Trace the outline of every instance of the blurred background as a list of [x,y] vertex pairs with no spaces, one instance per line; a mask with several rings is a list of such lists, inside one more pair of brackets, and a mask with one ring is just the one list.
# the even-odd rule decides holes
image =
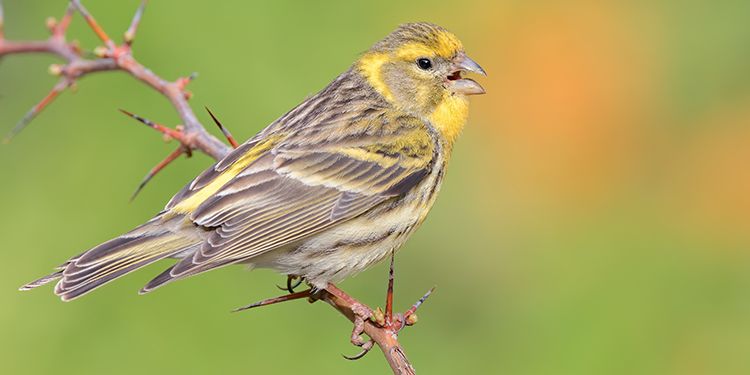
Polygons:
[[[459,142],[440,198],[426,223],[397,256],[396,302],[402,311],[434,284],[439,288],[420,312],[420,322],[400,337],[420,374],[750,374],[750,37],[748,1],[464,1],[460,4],[429,1],[329,2],[161,1],[150,2],[134,45],[136,58],[168,80],[197,71],[201,76],[191,84],[193,108],[210,131],[217,133],[201,107],[209,106],[238,139],[246,139],[349,67],[361,52],[402,22],[425,20],[441,24],[461,37],[469,54],[490,73],[480,79],[488,94],[472,98],[471,121]],[[127,200],[144,174],[174,148],[150,130],[117,112],[121,107],[166,124],[177,124],[178,117],[164,98],[120,72],[84,77],[75,93],[66,92],[10,144],[0,147],[1,254],[0,293],[0,374],[262,373],[388,373],[387,365],[378,351],[353,364],[339,357],[356,351],[348,342],[350,323],[323,304],[298,301],[234,315],[230,309],[274,295],[284,278],[269,271],[245,272],[239,266],[191,278],[142,297],[135,292],[170,262],[163,262],[126,277],[74,303],[62,304],[49,289],[18,293],[16,287],[46,273],[67,258],[138,225],[161,209],[170,196],[212,162],[204,155],[179,160],[154,179],[132,204]],[[46,67],[58,60],[47,55],[8,56],[0,64],[0,131],[8,131],[55,84]],[[8,39],[45,39],[44,18],[63,14],[64,0],[26,1],[4,1]],[[372,306],[383,305],[387,271],[384,263],[342,284],[344,289]],[[138,1],[84,1],[113,38],[126,29]],[[68,34],[90,51],[98,42],[77,15]]]

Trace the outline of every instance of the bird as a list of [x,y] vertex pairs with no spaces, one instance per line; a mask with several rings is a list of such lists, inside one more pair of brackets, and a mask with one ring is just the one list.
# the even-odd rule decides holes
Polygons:
[[312,95],[194,178],[167,203],[164,209],[147,222],[126,233],[70,258],[48,275],[20,287],[26,291],[55,281],[54,293],[64,301],[73,300],[138,269],[169,257],[176,262],[146,284],[139,293],[147,293],[172,282],[229,265],[246,265],[250,268],[269,268],[287,276],[300,278],[319,290],[362,271],[398,250],[424,221],[440,190],[455,142],[468,120],[469,96],[486,93],[483,87],[465,74],[487,75],[483,68],[466,54],[462,42],[451,31],[429,22],[404,23],[359,56],[353,64],[318,93]]

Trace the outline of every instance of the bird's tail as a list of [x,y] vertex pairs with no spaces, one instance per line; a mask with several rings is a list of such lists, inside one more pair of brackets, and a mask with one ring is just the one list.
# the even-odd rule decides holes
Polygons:
[[19,290],[29,290],[56,280],[55,293],[64,301],[75,299],[108,282],[166,257],[177,255],[199,245],[202,241],[193,228],[186,228],[182,216],[168,219],[158,216],[152,220],[121,236],[106,242],[72,258],[57,268],[56,272],[22,286]]

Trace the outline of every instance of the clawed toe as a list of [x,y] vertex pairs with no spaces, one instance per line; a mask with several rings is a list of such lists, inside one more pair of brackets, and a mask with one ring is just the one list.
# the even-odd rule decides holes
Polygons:
[[368,307],[358,302],[352,305],[352,311],[354,314],[354,325],[351,336],[350,342],[354,345],[362,348],[361,352],[356,355],[351,357],[343,355],[347,360],[356,360],[365,356],[372,348],[374,344],[372,340],[365,340],[361,337],[364,331],[365,322],[372,319],[373,313]]
[[362,335],[365,331],[366,324],[377,326],[378,328],[395,337],[404,327],[416,324],[417,320],[416,311],[435,289],[434,287],[429,290],[409,309],[402,314],[398,313],[394,314],[393,309],[394,259],[392,254],[389,276],[387,293],[385,311],[378,307],[374,310],[350,297],[333,284],[329,283],[325,289],[326,292],[336,298],[345,302],[351,312],[350,319],[353,321],[354,325],[350,338],[350,343],[363,349],[355,356],[343,356],[349,360],[356,360],[365,356],[374,347],[374,342],[372,339],[368,340],[363,339]]
[[[287,275],[286,287],[281,287],[283,286],[276,285],[277,288],[281,290],[287,291],[290,293],[294,293],[294,289],[295,289],[299,286],[300,286],[303,281],[303,278],[295,275]],[[293,283],[292,283],[295,279],[297,281]]]
[[345,359],[353,361],[356,360],[363,358],[373,347],[375,343],[371,340],[366,340],[368,341],[365,341],[360,345],[362,349],[359,353],[353,356],[350,356],[342,355]]

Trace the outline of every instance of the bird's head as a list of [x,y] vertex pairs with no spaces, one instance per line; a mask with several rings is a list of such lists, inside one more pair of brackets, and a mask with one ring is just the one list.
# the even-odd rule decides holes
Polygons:
[[464,52],[462,43],[455,35],[440,26],[429,23],[411,23],[402,25],[376,44],[359,59],[357,68],[372,86],[390,102],[404,108],[428,116],[447,96],[461,96],[483,94],[484,90],[476,81],[462,76],[468,72],[486,75],[483,69]]

